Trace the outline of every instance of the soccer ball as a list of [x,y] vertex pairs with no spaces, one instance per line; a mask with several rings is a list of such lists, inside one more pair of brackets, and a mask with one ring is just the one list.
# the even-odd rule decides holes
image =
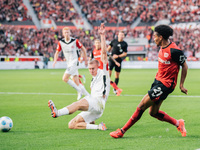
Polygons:
[[4,132],[6,132],[10,131],[13,126],[13,122],[12,119],[6,116],[4,116],[0,118],[0,130]]

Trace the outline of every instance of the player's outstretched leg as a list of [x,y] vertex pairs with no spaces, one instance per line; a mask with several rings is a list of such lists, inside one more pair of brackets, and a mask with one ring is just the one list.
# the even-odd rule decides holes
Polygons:
[[59,116],[57,114],[58,112],[55,106],[55,105],[52,100],[49,100],[48,102],[48,106],[51,110],[51,114],[53,118],[57,118]]
[[187,132],[185,128],[185,123],[183,119],[178,120],[179,122],[179,127],[178,125],[177,130],[181,132],[182,136],[185,137]]

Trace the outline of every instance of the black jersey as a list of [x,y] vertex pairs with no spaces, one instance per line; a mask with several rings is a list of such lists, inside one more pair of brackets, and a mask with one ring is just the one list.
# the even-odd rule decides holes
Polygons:
[[[112,47],[111,56],[113,56],[113,54],[119,55],[123,53],[123,52],[127,52],[127,50],[128,44],[124,41],[119,42],[118,39],[115,39],[112,41],[111,42],[109,45]],[[122,58],[118,58],[115,60],[119,61],[122,61]]]

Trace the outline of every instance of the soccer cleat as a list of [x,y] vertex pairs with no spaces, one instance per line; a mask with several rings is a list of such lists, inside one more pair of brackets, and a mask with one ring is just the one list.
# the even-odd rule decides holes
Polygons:
[[122,133],[121,129],[118,128],[117,130],[110,133],[110,136],[114,138],[122,138],[124,134]]
[[114,90],[113,88],[113,92],[116,96],[117,92],[115,89]]
[[120,95],[122,91],[122,89],[117,89],[117,96],[121,96]]
[[82,92],[78,92],[77,100],[80,100],[82,96]]
[[99,125],[98,129],[101,130],[105,130],[103,131],[107,130],[107,128],[103,122],[102,121]]
[[52,100],[49,100],[48,102],[48,106],[51,110],[51,114],[53,118],[59,117],[57,115],[58,112],[55,106],[55,105]]
[[185,137],[187,132],[186,132],[184,120],[182,119],[178,120],[179,122],[179,127],[178,125],[177,130],[181,132],[182,136]]

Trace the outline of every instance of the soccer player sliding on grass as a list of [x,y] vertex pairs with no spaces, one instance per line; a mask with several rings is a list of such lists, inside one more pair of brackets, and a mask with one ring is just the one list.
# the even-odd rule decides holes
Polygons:
[[121,138],[129,128],[135,124],[140,118],[145,110],[149,107],[149,114],[153,117],[157,118],[158,120],[167,122],[177,127],[177,130],[181,132],[182,136],[186,136],[186,131],[184,121],[183,119],[177,120],[173,118],[164,112],[160,110],[159,110],[162,103],[167,97],[170,93],[172,93],[177,83],[177,78],[179,70],[179,67],[182,66],[182,69],[180,83],[180,89],[183,93],[187,94],[187,89],[183,86],[187,73],[187,69],[188,69],[187,65],[185,61],[186,57],[184,55],[182,50],[180,50],[174,42],[169,41],[169,36],[173,36],[173,29],[170,27],[166,25],[160,25],[156,27],[155,28],[154,37],[154,41],[157,45],[161,47],[158,54],[158,71],[155,78],[150,90],[148,92],[143,98],[136,109],[136,110],[128,121],[122,128],[110,133],[110,136],[114,138]]
[[55,118],[64,115],[69,115],[79,110],[83,112],[80,113],[74,118],[69,122],[68,127],[71,129],[91,129],[106,130],[106,126],[102,123],[98,125],[95,125],[94,122],[97,119],[101,117],[105,108],[105,104],[109,95],[110,87],[110,79],[108,69],[106,66],[108,62],[107,55],[105,37],[105,29],[104,24],[101,24],[100,28],[99,29],[99,33],[101,37],[101,48],[102,46],[101,53],[101,60],[103,63],[102,69],[99,69],[99,61],[94,59],[90,61],[88,65],[89,71],[90,73],[93,77],[90,88],[91,88],[91,95],[87,96],[82,99],[67,106],[61,109],[57,110],[52,100],[48,100],[48,106],[50,107],[52,116],[53,117]]

